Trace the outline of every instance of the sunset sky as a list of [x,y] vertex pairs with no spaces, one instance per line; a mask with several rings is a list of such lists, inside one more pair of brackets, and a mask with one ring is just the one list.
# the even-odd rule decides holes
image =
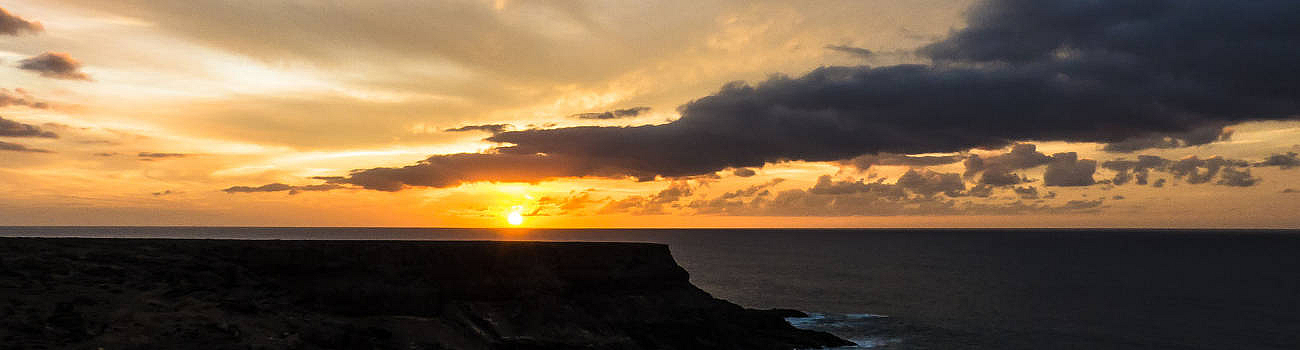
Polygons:
[[852,0],[848,1],[523,1],[10,0],[0,2],[0,225],[204,225],[497,227],[515,212],[527,227],[1183,227],[1300,228],[1300,20],[1295,0],[1221,1]]

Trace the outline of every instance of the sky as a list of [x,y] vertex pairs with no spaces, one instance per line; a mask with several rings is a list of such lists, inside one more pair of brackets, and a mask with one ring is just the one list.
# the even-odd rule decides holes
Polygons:
[[1070,1],[1015,0],[691,1],[285,1],[5,0],[0,6],[0,225],[162,225],[503,227],[518,219],[526,227],[1025,227],[1300,228],[1300,74],[1300,4],[1292,0]]

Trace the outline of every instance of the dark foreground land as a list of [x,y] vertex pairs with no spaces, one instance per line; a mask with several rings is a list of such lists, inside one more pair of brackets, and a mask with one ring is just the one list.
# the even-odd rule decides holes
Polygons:
[[253,349],[784,349],[844,345],[848,343],[829,334],[792,328],[784,319],[791,311],[753,311],[713,297],[689,283],[687,272],[676,264],[665,245],[632,243],[332,241],[255,241],[221,240],[0,238],[0,349],[153,349],[164,348]]

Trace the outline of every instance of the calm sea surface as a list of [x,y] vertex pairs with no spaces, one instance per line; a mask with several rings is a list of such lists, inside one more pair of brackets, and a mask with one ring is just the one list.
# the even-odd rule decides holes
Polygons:
[[691,273],[693,283],[714,295],[753,308],[792,308],[814,313],[810,318],[790,319],[797,326],[830,331],[859,343],[861,348],[906,349],[1300,349],[1300,232],[1289,231],[884,230],[503,230],[354,228],[97,227],[0,227],[0,236],[44,236],[274,239],[389,239],[418,240],[504,239],[656,242],[669,245],[677,261]]

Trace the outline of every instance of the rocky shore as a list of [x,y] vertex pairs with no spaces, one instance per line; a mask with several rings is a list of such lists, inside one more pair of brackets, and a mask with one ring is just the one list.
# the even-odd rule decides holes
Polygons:
[[830,334],[796,329],[782,318],[800,314],[790,310],[750,310],[711,296],[689,283],[687,272],[676,264],[665,245],[634,243],[440,241],[288,241],[0,238],[0,349],[576,349],[773,349],[816,348],[851,344]]

